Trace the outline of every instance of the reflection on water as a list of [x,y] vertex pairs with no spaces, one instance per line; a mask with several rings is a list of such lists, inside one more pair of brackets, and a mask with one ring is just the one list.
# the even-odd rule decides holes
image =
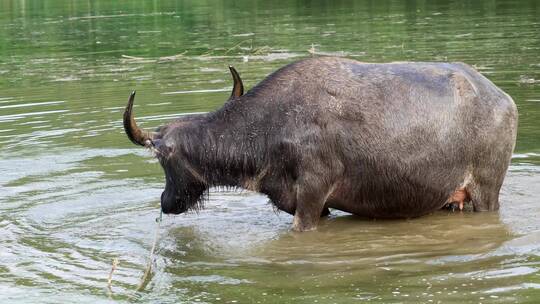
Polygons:
[[[499,303],[540,301],[540,206],[537,201],[540,193],[540,80],[538,55],[540,48],[540,8],[536,1],[478,1],[466,3],[442,1],[338,2],[295,1],[277,5],[267,1],[241,1],[228,5],[195,1],[126,2],[104,1],[0,1],[0,129],[0,301],[8,303],[49,302],[134,302],[284,303],[419,302]],[[290,233],[291,216],[275,212],[264,197],[248,192],[212,192],[206,209],[197,214],[164,217],[154,262],[154,272],[144,291],[135,292],[147,262],[164,179],[160,167],[148,152],[130,145],[122,131],[121,115],[130,90],[138,89],[137,117],[143,126],[154,127],[183,114],[211,111],[225,102],[232,84],[227,66],[232,63],[240,72],[248,89],[280,66],[303,57],[324,55],[345,56],[363,61],[421,60],[463,61],[473,65],[511,95],[519,106],[520,122],[516,152],[501,195],[501,212],[480,214],[439,212],[419,219],[395,221],[371,221],[336,212],[313,233]],[[112,296],[107,292],[107,279],[114,257],[121,261],[113,276]]]

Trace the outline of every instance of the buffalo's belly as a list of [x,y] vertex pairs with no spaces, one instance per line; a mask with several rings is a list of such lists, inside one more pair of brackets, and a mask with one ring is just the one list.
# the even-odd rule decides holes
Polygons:
[[444,204],[444,201],[435,204],[431,203],[427,204],[421,201],[413,201],[417,206],[413,208],[401,206],[397,204],[390,208],[388,203],[384,208],[377,204],[381,202],[365,201],[328,201],[326,206],[329,208],[335,209],[363,217],[387,219],[412,218],[419,217],[436,211],[442,208]]
[[435,211],[441,209],[444,205],[448,197],[449,189],[438,189],[428,188],[410,184],[408,185],[401,183],[398,187],[391,185],[379,185],[377,188],[372,185],[360,184],[355,187],[343,186],[338,187],[329,198],[326,203],[326,207],[332,208],[360,216],[374,218],[409,218],[418,217]]

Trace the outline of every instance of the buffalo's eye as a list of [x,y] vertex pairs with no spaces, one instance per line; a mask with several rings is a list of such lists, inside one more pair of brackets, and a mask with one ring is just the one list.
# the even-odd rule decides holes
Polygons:
[[166,158],[168,157],[170,153],[167,148],[162,139],[156,139],[152,141],[153,145],[151,148],[151,149],[154,154],[154,156],[160,159],[162,158]]
[[154,147],[157,148],[159,148],[161,146],[162,142],[162,140],[160,139],[154,139],[152,142]]

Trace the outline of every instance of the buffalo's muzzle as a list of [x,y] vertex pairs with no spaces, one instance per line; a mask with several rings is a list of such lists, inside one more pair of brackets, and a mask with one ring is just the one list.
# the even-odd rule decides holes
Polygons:
[[164,214],[180,214],[188,210],[186,209],[188,208],[182,207],[182,205],[178,200],[177,196],[173,193],[168,192],[164,191],[161,196],[161,208]]

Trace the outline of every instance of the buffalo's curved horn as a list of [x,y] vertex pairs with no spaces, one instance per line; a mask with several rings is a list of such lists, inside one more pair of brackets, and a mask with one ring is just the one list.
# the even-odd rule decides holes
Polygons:
[[131,94],[123,116],[124,129],[129,139],[134,143],[139,145],[148,147],[153,145],[154,134],[139,128],[137,125],[132,112],[135,94],[137,92],[133,91]]
[[236,98],[242,96],[244,92],[244,89],[242,81],[238,73],[233,66],[229,66],[229,69],[232,75],[234,83],[230,99]]

